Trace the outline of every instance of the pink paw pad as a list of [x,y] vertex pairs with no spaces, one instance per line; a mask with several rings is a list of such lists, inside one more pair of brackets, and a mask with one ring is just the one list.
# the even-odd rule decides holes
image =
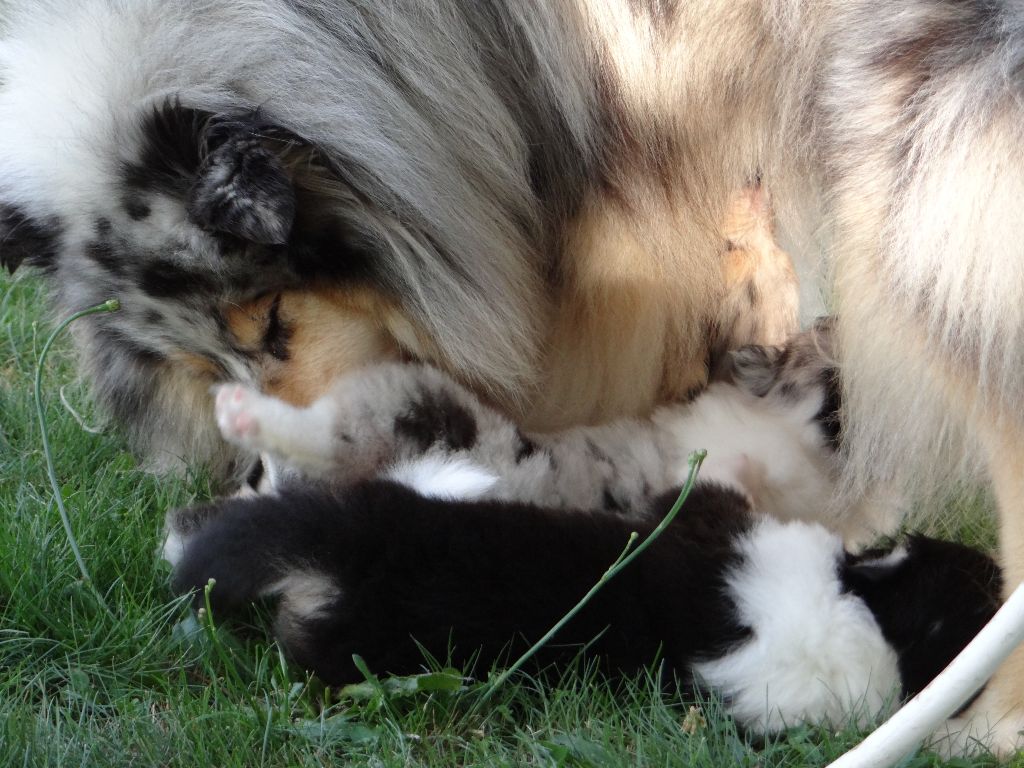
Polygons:
[[215,415],[220,430],[225,439],[233,441],[243,441],[256,437],[260,430],[260,422],[254,412],[259,395],[242,385],[230,384],[218,387],[215,399]]
[[235,415],[234,420],[234,426],[235,430],[239,435],[246,436],[252,436],[258,433],[259,426],[259,422],[254,419],[250,414],[242,412]]

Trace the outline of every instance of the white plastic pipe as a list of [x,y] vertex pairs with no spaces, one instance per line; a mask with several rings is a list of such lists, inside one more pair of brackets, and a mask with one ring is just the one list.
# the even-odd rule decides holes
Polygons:
[[1024,584],[1018,586],[998,612],[961,653],[925,688],[857,746],[830,764],[829,768],[890,768],[906,756],[932,734],[987,681],[1001,663],[1024,639]]

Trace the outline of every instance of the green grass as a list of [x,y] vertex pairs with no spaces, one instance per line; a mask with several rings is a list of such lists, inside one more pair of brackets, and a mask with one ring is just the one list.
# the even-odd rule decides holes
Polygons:
[[[108,614],[80,578],[48,485],[32,400],[35,360],[50,327],[44,320],[45,297],[37,281],[0,279],[0,607],[0,762],[11,765],[168,766],[317,766],[335,764],[378,766],[527,765],[553,766],[674,765],[702,768],[714,766],[823,766],[859,740],[856,731],[799,728],[765,745],[750,745],[710,701],[696,703],[663,696],[646,677],[614,689],[580,669],[568,673],[556,684],[542,685],[519,674],[475,711],[464,692],[449,690],[450,679],[431,679],[360,686],[347,696],[324,689],[284,660],[258,611],[246,621],[208,631],[189,621],[190,613],[167,589],[167,570],[155,556],[165,509],[209,497],[209,484],[200,476],[160,478],[142,472],[114,430],[90,435],[60,401],[59,390],[88,424],[101,423],[73,369],[67,338],[58,343],[45,371],[46,413],[58,476],[85,561],[113,614]],[[992,543],[991,526],[973,501],[965,505],[952,530],[973,540]],[[918,754],[906,766],[967,765]]]

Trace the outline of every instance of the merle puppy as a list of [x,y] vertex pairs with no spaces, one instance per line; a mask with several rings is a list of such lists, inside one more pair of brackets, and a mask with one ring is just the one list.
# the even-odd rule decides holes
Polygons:
[[346,485],[383,474],[399,479],[413,471],[435,478],[454,458],[482,469],[476,481],[485,497],[562,509],[602,509],[627,515],[646,515],[652,499],[684,482],[689,454],[704,447],[708,453],[700,479],[738,476],[757,511],[783,519],[805,519],[820,522],[852,541],[871,540],[877,533],[859,509],[833,508],[822,501],[835,497],[839,474],[839,376],[831,357],[831,318],[821,318],[812,330],[794,334],[779,348],[751,345],[730,354],[717,382],[689,402],[662,405],[647,418],[618,419],[599,425],[544,432],[523,431],[516,423],[438,369],[423,364],[389,363],[369,366],[338,378],[324,395],[303,409],[238,383],[217,388],[215,414],[223,437],[249,452],[261,454],[266,471],[260,489],[317,480]]

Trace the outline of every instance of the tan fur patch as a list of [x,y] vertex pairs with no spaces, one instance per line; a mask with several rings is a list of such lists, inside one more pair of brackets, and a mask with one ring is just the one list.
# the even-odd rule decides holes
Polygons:
[[719,351],[737,348],[746,344],[782,345],[798,328],[799,284],[789,255],[778,246],[774,238],[773,215],[766,191],[756,185],[735,195],[727,212],[722,230],[726,240],[723,269],[725,292],[717,318]]
[[[797,284],[788,255],[773,241],[771,207],[760,190],[741,190],[730,203],[721,231],[708,233],[681,216],[667,201],[659,208],[650,196],[641,228],[634,213],[625,209],[617,198],[593,200],[576,222],[565,246],[564,272],[538,394],[516,415],[525,426],[540,431],[646,413],[659,402],[684,399],[706,386],[711,355],[749,343],[777,344],[797,329]],[[748,299],[753,284],[762,298],[755,307]],[[693,249],[694,239],[705,244],[704,249]]]
[[[665,210],[646,232],[637,232],[634,217],[623,209],[617,200],[604,198],[591,202],[572,228],[563,259],[565,267],[545,357],[542,383],[536,399],[519,415],[525,426],[535,430],[556,429],[579,423],[595,423],[617,416],[643,414],[661,399],[675,399],[705,384],[708,324],[703,322],[716,295],[717,265],[712,257],[689,265],[660,261],[663,240],[674,238],[673,223]],[[688,276],[680,290],[677,270]]]
[[295,291],[281,294],[279,307],[280,319],[288,334],[288,359],[283,361],[271,360],[266,361],[263,384],[264,391],[297,406],[308,405],[327,391],[333,381],[347,371],[363,365],[400,357],[399,345],[387,328],[388,304],[367,291],[326,289],[321,291]]
[[[772,214],[765,196],[754,188],[735,194],[720,232],[708,233],[681,219],[667,203],[646,219],[647,226],[638,229],[636,216],[613,197],[592,201],[573,225],[564,247],[564,269],[541,370],[541,385],[522,399],[497,402],[529,429],[550,430],[647,412],[661,401],[685,399],[706,385],[711,353],[749,343],[778,343],[795,328],[795,278],[787,255],[777,247],[772,236]],[[323,287],[268,296],[227,310],[228,325],[240,346],[258,353],[274,302],[287,335],[287,360],[261,355],[260,388],[295,405],[305,406],[327,391],[333,380],[354,367],[404,356],[431,361],[466,381],[442,359],[429,337],[396,304],[368,290]],[[701,236],[707,247],[701,251],[681,247],[683,239]],[[752,284],[757,284],[762,300],[754,307],[747,299]]]
[[212,384],[218,380],[221,374],[220,370],[212,360],[197,354],[180,351],[167,356],[171,365],[187,368],[195,375]]
[[259,348],[269,320],[269,313],[275,299],[276,294],[268,294],[243,304],[230,304],[224,308],[223,315],[229,329],[236,343],[241,347],[245,349],[255,350]]

